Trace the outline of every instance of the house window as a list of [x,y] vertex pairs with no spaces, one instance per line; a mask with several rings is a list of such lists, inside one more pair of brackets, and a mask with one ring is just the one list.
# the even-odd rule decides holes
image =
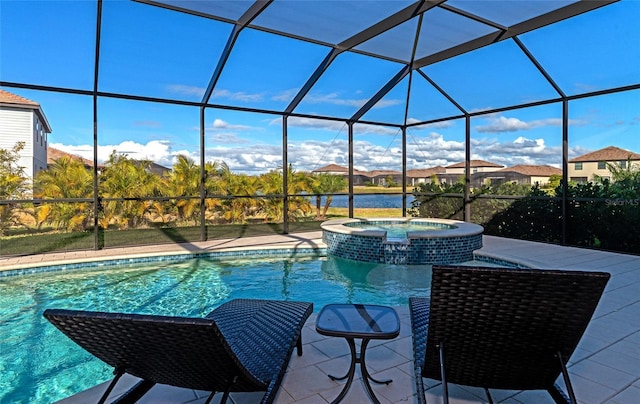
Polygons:
[[598,168],[599,170],[603,170],[606,169],[606,162],[602,161],[598,162]]
[[475,167],[473,169],[473,174],[476,174],[478,171],[478,169],[479,168]]
[[620,168],[622,169],[626,169],[626,161],[620,161]]
[[583,168],[582,162],[577,162],[579,163],[575,163],[575,170],[582,170]]

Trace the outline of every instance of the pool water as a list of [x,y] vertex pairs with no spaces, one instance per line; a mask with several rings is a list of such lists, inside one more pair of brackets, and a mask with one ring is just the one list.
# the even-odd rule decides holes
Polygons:
[[344,226],[361,228],[367,230],[387,231],[387,239],[400,239],[407,240],[407,232],[414,231],[428,231],[441,230],[443,229],[442,225],[437,225],[426,223],[408,223],[403,222],[399,223],[391,223],[393,222],[378,225],[365,222],[358,222],[354,223],[345,223]]
[[8,277],[0,280],[0,403],[50,403],[70,396],[112,378],[112,369],[78,347],[42,317],[45,308],[56,308],[203,317],[223,302],[235,298],[255,298],[312,301],[316,312],[330,302],[368,303],[395,306],[406,305],[410,296],[428,296],[431,277],[431,266],[397,266],[344,260],[333,257],[294,258],[237,260],[194,259],[180,262],[138,265],[129,267],[105,267],[98,269]]

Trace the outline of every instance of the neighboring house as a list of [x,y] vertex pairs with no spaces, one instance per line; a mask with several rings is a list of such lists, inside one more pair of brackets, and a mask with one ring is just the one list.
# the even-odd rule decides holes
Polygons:
[[85,167],[89,169],[93,167],[93,161],[88,159],[83,158],[77,155],[74,155],[52,147],[48,147],[47,156],[47,165],[51,165],[57,160],[66,157],[73,160],[77,160],[82,162]]
[[509,182],[524,185],[535,185],[536,183],[541,186],[545,185],[550,182],[550,177],[554,175],[562,176],[562,170],[558,168],[547,165],[517,165],[505,168],[491,172],[479,173],[472,175],[472,186],[479,186],[486,184],[498,185]]
[[312,173],[316,173],[319,174],[321,173],[326,174],[337,175],[348,176],[349,171],[347,167],[342,166],[335,164],[329,164],[329,165],[313,170]]
[[[502,165],[481,160],[471,160],[470,163],[471,174],[497,171],[505,167]],[[466,165],[464,161],[459,163],[453,164],[445,167],[445,174],[453,174],[464,175],[465,173]]]
[[[311,172],[314,174],[318,174],[322,173],[324,174],[339,175],[343,177],[348,180],[349,172],[348,167],[341,166],[336,164],[329,164],[329,165],[316,169]],[[371,182],[371,178],[370,173],[354,169],[354,185],[357,186],[365,185]]]
[[388,170],[375,170],[367,173],[370,179],[371,184],[382,186],[388,186],[390,182],[394,184],[394,186],[402,186],[402,173],[398,171]]
[[[63,157],[68,157],[68,158],[81,161],[87,169],[93,169],[93,161],[82,157],[77,155],[71,154],[55,148],[49,146],[48,151],[48,165],[53,164],[55,160],[57,160]],[[148,172],[161,177],[170,172],[171,169],[153,162],[150,162],[149,167],[145,170]],[[98,173],[102,172],[104,168],[104,164],[98,164]],[[137,162],[139,160],[133,160]]]
[[[360,186],[370,184],[382,186],[387,186],[390,181],[398,185],[402,185],[402,174],[400,171],[388,170],[360,171],[354,169],[354,186]],[[346,179],[348,179],[349,172],[348,167],[341,166],[336,164],[329,164],[329,165],[313,170],[312,173],[317,174],[322,173],[342,176]]]
[[149,167],[147,171],[158,176],[158,177],[162,177],[172,171],[171,169],[153,162],[151,162]]
[[[437,175],[439,182],[443,184],[453,184],[460,180],[465,175],[466,167],[465,162],[460,162],[445,167],[445,172]],[[494,172],[505,167],[502,165],[481,160],[470,160],[471,177],[473,178],[477,173],[487,173]],[[473,186],[473,179],[472,184]]]
[[597,178],[610,179],[611,173],[608,168],[608,164],[618,164],[625,169],[630,159],[632,164],[640,164],[640,154],[614,146],[610,146],[605,148],[573,158],[568,161],[568,179],[573,182],[582,183],[593,181]]
[[446,170],[445,167],[439,166],[429,168],[425,169],[407,169],[407,177],[408,185],[415,186],[424,183],[431,183],[435,174],[436,177],[441,174],[444,174]]
[[47,168],[47,150],[48,134],[51,133],[51,128],[39,103],[0,89],[0,148],[10,150],[20,141],[24,142],[25,146],[21,152],[21,156],[18,164],[23,167],[26,176],[32,179],[37,172]]

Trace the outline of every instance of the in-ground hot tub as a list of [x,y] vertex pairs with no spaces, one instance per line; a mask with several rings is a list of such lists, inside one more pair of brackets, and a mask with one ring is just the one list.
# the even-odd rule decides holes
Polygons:
[[327,246],[328,253],[342,258],[360,261],[410,265],[431,264],[451,264],[473,260],[473,251],[482,247],[482,239],[483,227],[476,224],[454,220],[413,218],[376,218],[374,219],[337,219],[324,222],[321,226],[323,230],[323,240]]

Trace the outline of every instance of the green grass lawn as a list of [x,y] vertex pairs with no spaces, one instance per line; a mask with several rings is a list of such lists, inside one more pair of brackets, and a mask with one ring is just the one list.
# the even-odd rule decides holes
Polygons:
[[[93,249],[95,236],[92,230],[84,232],[48,233],[26,235],[17,237],[6,237],[0,238],[0,256],[29,255],[56,252]],[[198,226],[173,227],[120,230],[108,230],[99,233],[98,244],[104,248],[157,244],[194,242],[201,240],[199,225]],[[278,223],[212,225],[206,226],[206,233],[207,239],[237,238],[246,237],[279,234],[283,234],[283,225]],[[320,221],[306,221],[289,223],[289,232],[294,233],[320,230]]]
[[[95,236],[93,230],[83,232],[60,232],[30,233],[7,237],[0,237],[0,256],[15,256],[67,251],[88,250],[94,249]],[[174,226],[166,227],[123,230],[109,230],[98,233],[98,245],[103,248],[175,243],[183,243],[201,241],[200,226]],[[283,234],[283,223],[251,223],[249,224],[234,224],[206,225],[206,236],[207,240]],[[402,217],[402,209],[394,208],[388,209],[376,208],[355,208],[354,217]],[[307,220],[298,222],[289,222],[289,233],[319,231],[322,221]],[[348,208],[328,208],[327,219],[343,217],[348,217]]]

